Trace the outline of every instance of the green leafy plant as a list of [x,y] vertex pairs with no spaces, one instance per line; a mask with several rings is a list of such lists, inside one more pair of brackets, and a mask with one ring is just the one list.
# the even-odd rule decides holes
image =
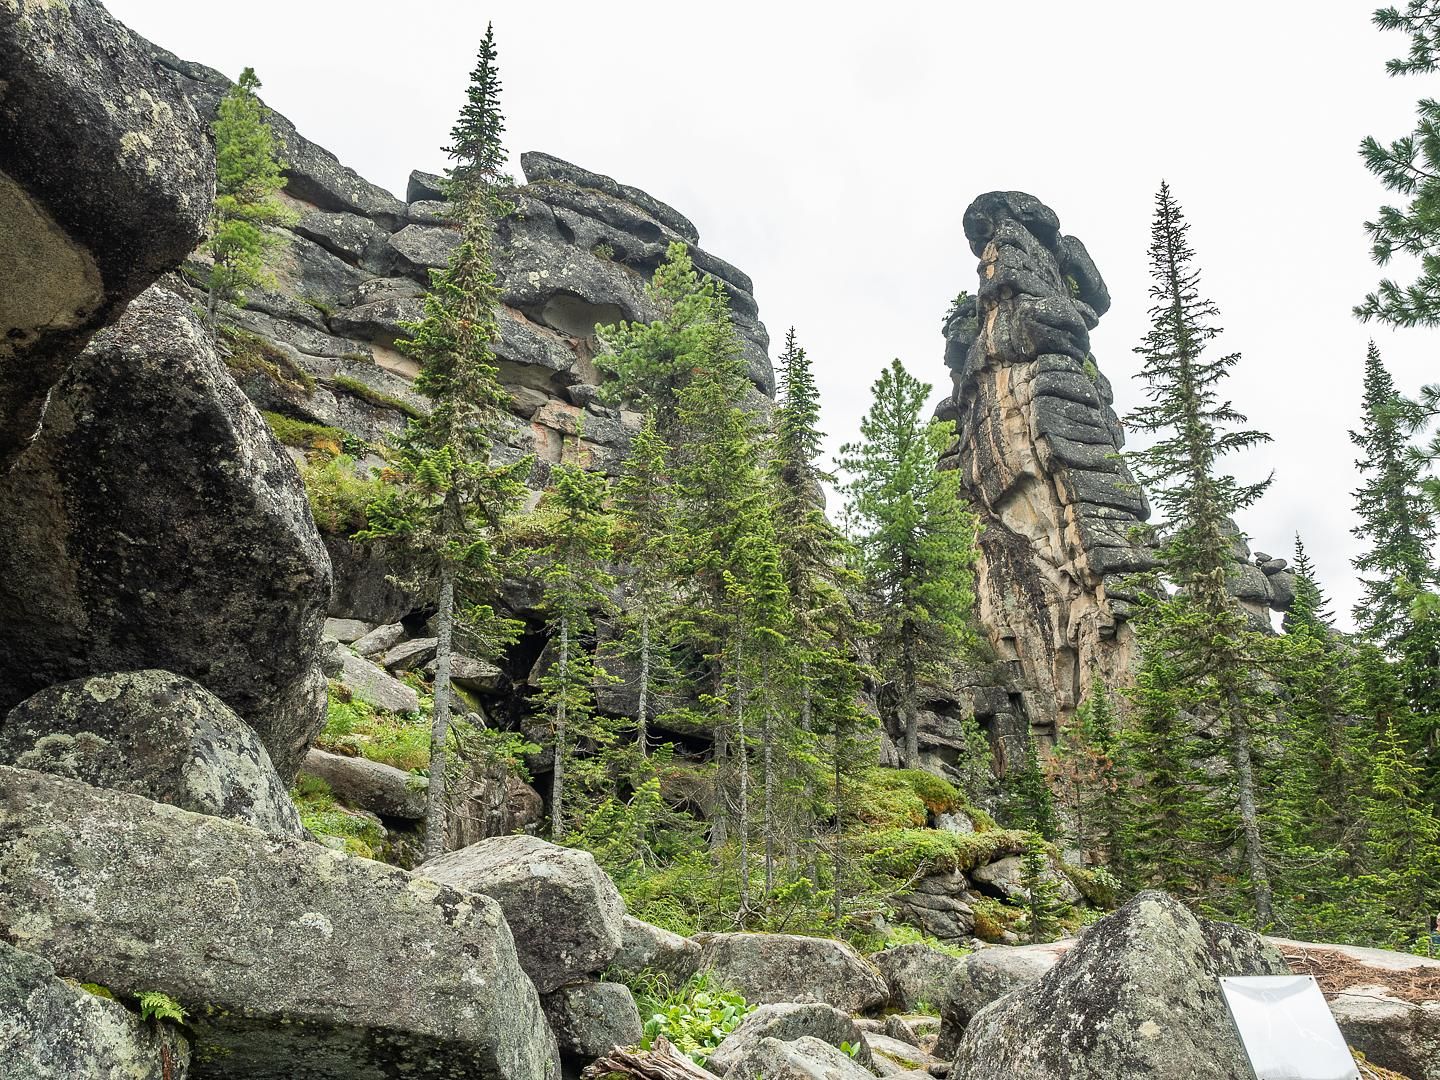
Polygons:
[[178,1001],[163,992],[147,991],[139,995],[139,1005],[142,1019],[156,1021],[171,1021],[177,1023],[184,1023],[186,1018],[184,1010]]
[[860,1043],[853,1044],[847,1041],[842,1041],[839,1048],[843,1052],[853,1059],[857,1057],[860,1049]]
[[702,972],[689,980],[678,989],[671,991],[663,978],[651,978],[634,990],[638,1006],[644,1021],[641,1048],[650,1049],[658,1037],[665,1038],[699,1065],[704,1066],[710,1055],[754,1008],[740,994],[717,988],[708,973]]
[[615,249],[607,242],[601,241],[592,246],[591,253],[598,258],[609,260],[613,260],[615,256]]

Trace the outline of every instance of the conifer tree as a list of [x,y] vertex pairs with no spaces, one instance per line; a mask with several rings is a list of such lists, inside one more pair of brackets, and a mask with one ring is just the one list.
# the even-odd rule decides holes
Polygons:
[[447,170],[450,199],[460,201],[476,193],[490,204],[489,208],[493,213],[497,191],[510,180],[503,171],[508,156],[502,141],[505,125],[500,103],[501,85],[492,23],[487,23],[487,29],[480,45],[467,89],[467,99],[451,132],[452,142],[444,151],[456,163]]
[[394,538],[418,581],[435,586],[437,648],[425,849],[427,858],[443,853],[445,837],[445,782],[451,711],[452,639],[457,628],[470,642],[473,655],[488,656],[519,634],[519,624],[498,614],[490,602],[506,567],[499,539],[505,522],[520,506],[530,462],[527,458],[505,465],[492,463],[492,452],[503,433],[506,397],[500,385],[493,346],[497,338],[499,297],[492,264],[492,230],[482,190],[463,186],[453,191],[461,236],[444,271],[433,271],[420,322],[407,326],[410,336],[396,344],[421,364],[414,390],[431,401],[427,417],[412,422],[390,456],[386,489],[367,511],[370,525],[361,538]]
[[904,736],[902,759],[906,768],[918,767],[918,715],[921,682],[961,659],[975,639],[970,624],[977,524],[962,501],[959,473],[940,469],[940,459],[955,441],[952,422],[922,420],[921,413],[932,387],[915,379],[896,359],[872,385],[873,404],[861,424],[862,442],[842,447],[839,465],[850,477],[845,487],[858,526],[861,560],[879,631],[875,643],[887,674],[894,678]]
[[216,309],[221,302],[244,303],[246,290],[274,284],[265,267],[267,256],[286,241],[287,234],[271,227],[292,223],[298,217],[277,198],[285,183],[266,109],[255,93],[262,86],[253,68],[245,68],[236,84],[222,97],[212,129],[216,148],[216,195],[212,215],[212,235],[205,245],[213,261],[208,280],[208,319],[213,333]]
[[596,615],[610,610],[615,581],[606,568],[613,556],[609,519],[605,509],[608,485],[604,477],[571,464],[561,464],[554,469],[552,483],[538,507],[550,540],[537,552],[543,589],[542,605],[552,640],[557,643],[556,656],[541,680],[540,704],[547,710],[552,725],[554,752],[551,814],[553,838],[563,841],[567,828],[567,778],[574,743],[585,739],[596,752],[602,774],[606,771],[603,750],[616,740],[612,725],[595,723],[594,686],[608,677],[587,644],[594,631]]
[[1052,941],[1059,929],[1059,917],[1065,909],[1059,885],[1051,871],[1047,848],[1039,836],[1032,834],[1027,840],[1021,863],[1021,886],[1025,894],[1026,927],[1032,942]]
[[[1414,281],[1406,286],[1386,277],[1354,310],[1362,320],[1378,319],[1396,326],[1440,325],[1440,103],[1428,97],[1418,103],[1416,128],[1412,133],[1384,145],[1371,136],[1361,141],[1360,153],[1367,167],[1391,191],[1407,200],[1403,206],[1382,205],[1375,220],[1365,223],[1372,242],[1372,257],[1382,267],[1388,266],[1396,252],[1418,259],[1419,271]],[[1432,74],[1440,67],[1440,3],[1435,0],[1408,0],[1403,9],[1393,6],[1377,10],[1372,19],[1381,30],[1398,30],[1411,35],[1409,55],[1386,62],[1389,75]]]
[[1071,829],[1074,845],[1081,852],[1082,863],[1095,855],[1119,877],[1127,856],[1124,840],[1125,821],[1122,804],[1128,779],[1125,760],[1120,752],[1118,727],[1111,698],[1098,674],[1070,722],[1062,730],[1049,769]]
[[1001,814],[1011,827],[1032,831],[1047,840],[1053,840],[1058,834],[1058,824],[1049,783],[1041,767],[1033,738],[1027,738],[1024,756],[1018,767],[1010,770],[1004,778],[1004,791]]
[[648,753],[649,723],[658,690],[675,686],[677,678],[667,645],[681,574],[677,561],[676,497],[670,475],[666,447],[657,432],[653,413],[647,413],[638,433],[633,437],[615,492],[614,508],[617,550],[626,566],[619,652],[637,668],[636,742],[641,755]]
[[[1135,431],[1157,437],[1151,446],[1129,454],[1137,475],[1154,496],[1162,519],[1158,557],[1161,573],[1181,590],[1174,598],[1145,602],[1137,627],[1147,664],[1164,655],[1185,710],[1200,724],[1213,724],[1229,750],[1234,813],[1242,839],[1241,850],[1254,915],[1262,926],[1272,921],[1272,893],[1263,842],[1254,760],[1259,725],[1270,713],[1257,673],[1259,638],[1227,588],[1235,564],[1230,538],[1233,516],[1259,499],[1270,480],[1245,485],[1219,469],[1219,458],[1269,440],[1264,433],[1239,427],[1245,419],[1218,391],[1240,354],[1207,359],[1204,351],[1218,334],[1216,304],[1200,295],[1198,270],[1188,240],[1189,226],[1165,183],[1157,194],[1151,244],[1151,329],[1137,351],[1144,359],[1141,375],[1149,401],[1126,418]],[[1153,681],[1142,702],[1154,706],[1154,692],[1165,689]]]
[[1373,341],[1367,350],[1360,426],[1349,435],[1363,456],[1355,462],[1363,481],[1353,494],[1358,524],[1351,532],[1367,546],[1353,561],[1363,584],[1362,600],[1353,609],[1360,632],[1397,662],[1412,714],[1405,731],[1416,747],[1433,747],[1440,716],[1440,620],[1417,608],[1414,600],[1438,581],[1433,559],[1436,530],[1435,516],[1423,489],[1424,456],[1412,452],[1407,436],[1420,415],[1414,404],[1399,395]]

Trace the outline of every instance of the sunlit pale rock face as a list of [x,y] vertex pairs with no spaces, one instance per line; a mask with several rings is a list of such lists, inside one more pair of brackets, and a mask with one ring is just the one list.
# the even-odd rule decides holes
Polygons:
[[[1119,454],[1125,435],[1112,407],[1112,391],[1090,352],[1089,332],[1111,304],[1107,288],[1080,240],[1062,234],[1056,214],[1031,195],[994,191],[976,198],[964,215],[966,237],[979,262],[979,291],[962,296],[945,325],[946,362],[952,373],[953,394],[939,414],[956,422],[958,441],[953,459],[983,524],[977,580],[980,620],[1001,661],[1010,664],[1031,724],[1044,732],[1068,716],[1096,672],[1114,686],[1134,661],[1133,633],[1125,621],[1127,593],[1122,578],[1151,566],[1150,550],[1130,535],[1150,516],[1148,504]],[[1003,765],[1022,748],[1023,730],[994,733]]]

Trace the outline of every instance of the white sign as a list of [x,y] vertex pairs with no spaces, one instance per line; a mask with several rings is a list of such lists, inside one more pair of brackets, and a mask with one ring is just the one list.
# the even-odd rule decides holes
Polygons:
[[1221,989],[1257,1080],[1360,1080],[1353,1057],[1313,976],[1285,976],[1244,976],[1220,977]]

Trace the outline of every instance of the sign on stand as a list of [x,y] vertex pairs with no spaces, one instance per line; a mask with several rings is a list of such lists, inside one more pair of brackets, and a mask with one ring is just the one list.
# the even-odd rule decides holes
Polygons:
[[1312,975],[1286,976],[1233,976],[1220,978],[1221,988],[1256,1080],[1359,1080],[1359,1071],[1325,999]]

